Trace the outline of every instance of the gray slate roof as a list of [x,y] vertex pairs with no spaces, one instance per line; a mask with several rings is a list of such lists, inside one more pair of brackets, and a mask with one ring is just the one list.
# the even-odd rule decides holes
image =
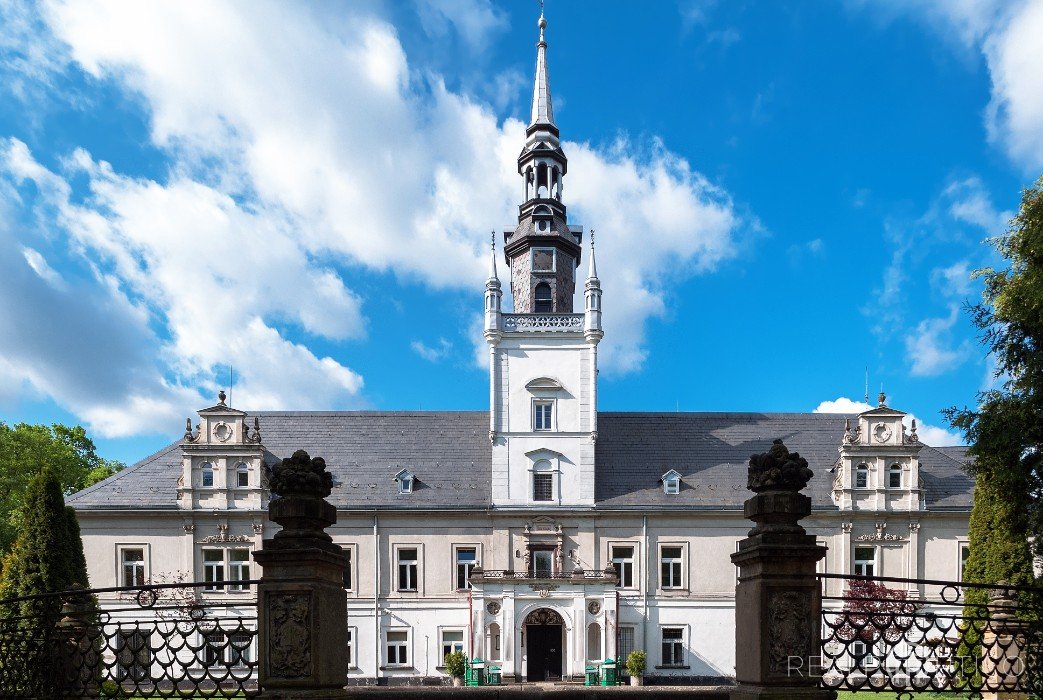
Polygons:
[[[749,455],[765,451],[776,437],[806,458],[815,474],[807,490],[817,508],[831,508],[830,493],[845,416],[829,414],[707,413],[605,413],[598,416],[596,499],[598,508],[738,508],[746,497],[746,472]],[[487,508],[491,506],[488,412],[258,412],[269,465],[299,449],[324,457],[336,483],[329,501],[341,508]],[[177,442],[108,479],[67,499],[76,508],[173,509],[182,456]],[[962,471],[966,448],[925,448],[919,453],[928,509],[970,508],[974,481]],[[682,489],[679,495],[666,496],[658,479],[671,468],[682,474]],[[418,477],[412,495],[399,495],[393,476],[406,467]]]

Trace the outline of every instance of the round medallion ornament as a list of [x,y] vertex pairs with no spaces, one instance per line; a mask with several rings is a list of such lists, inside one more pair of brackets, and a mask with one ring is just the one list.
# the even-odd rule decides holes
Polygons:
[[233,435],[233,427],[224,422],[219,422],[213,427],[212,432],[213,436],[219,441],[224,442],[228,441]]
[[501,604],[495,601],[492,601],[487,604],[486,608],[489,614],[494,615],[498,614],[501,609]]
[[601,609],[601,603],[595,600],[589,602],[587,606],[588,612],[593,615],[595,615],[599,613]]
[[890,427],[884,424],[878,424],[873,431],[878,441],[883,442],[887,441],[891,437],[892,433]]

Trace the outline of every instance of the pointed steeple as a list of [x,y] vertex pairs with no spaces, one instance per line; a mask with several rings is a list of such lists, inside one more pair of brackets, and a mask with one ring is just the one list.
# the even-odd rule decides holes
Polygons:
[[595,256],[595,239],[594,241],[595,231],[591,228],[590,235],[590,254],[588,276],[588,280],[598,280],[597,274]]
[[537,56],[532,106],[530,126],[542,124],[554,126],[553,112],[549,76],[547,67],[546,54],[547,45],[544,34],[547,23],[542,11],[538,23],[540,31],[539,40],[537,44]]
[[495,231],[491,232],[491,250],[489,274],[488,282],[492,282],[494,280],[498,282],[498,276],[496,264]]

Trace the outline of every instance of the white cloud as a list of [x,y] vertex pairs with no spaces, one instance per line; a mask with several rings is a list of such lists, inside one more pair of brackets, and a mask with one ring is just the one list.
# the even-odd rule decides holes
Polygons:
[[[962,437],[943,428],[929,425],[924,423],[913,414],[907,414],[903,420],[907,430],[911,428],[911,421],[916,420],[918,437],[922,443],[934,447],[960,445],[964,444]],[[816,413],[857,414],[876,407],[861,401],[855,400],[845,397],[838,397],[838,399],[823,401],[812,411]]]
[[423,30],[432,38],[443,38],[448,32],[449,27],[453,27],[473,50],[480,51],[486,47],[492,34],[507,27],[508,19],[504,13],[492,5],[490,0],[416,0]]
[[421,341],[417,340],[412,341],[410,346],[413,351],[422,358],[431,362],[437,362],[447,358],[453,347],[451,342],[444,338],[440,338],[434,345],[428,345]]
[[992,202],[983,182],[977,176],[952,182],[944,189],[943,196],[948,202],[948,212],[953,219],[977,226],[990,235],[998,235],[1007,229],[1007,224],[1013,216],[1013,212],[998,210]]
[[[108,83],[141,102],[148,116],[152,145],[169,160],[166,176],[149,179],[125,175],[86,151],[76,150],[59,167],[45,168],[19,140],[5,140],[0,188],[32,181],[41,195],[11,205],[46,228],[67,232],[65,254],[94,274],[95,294],[139,319],[133,328],[155,355],[133,358],[134,371],[149,376],[150,396],[167,411],[197,408],[199,395],[212,393],[215,367],[234,364],[240,377],[235,395],[252,408],[349,407],[361,403],[362,378],[344,362],[311,349],[315,336],[339,342],[365,337],[365,291],[352,288],[341,270],[392,271],[403,283],[479,290],[484,279],[486,231],[511,220],[521,187],[513,167],[525,126],[511,118],[499,124],[490,106],[447,89],[438,76],[410,64],[394,28],[362,7],[347,5],[333,17],[276,3],[141,3],[97,1],[46,3],[40,15],[27,14],[19,26],[47,27],[53,36],[0,28],[7,44],[40,40],[52,49],[23,69],[26,74],[85,71],[97,82]],[[570,164],[566,198],[577,222],[599,229],[607,336],[601,361],[608,370],[635,371],[645,359],[644,322],[667,308],[667,280],[708,271],[736,253],[735,235],[743,223],[728,196],[658,142],[641,152],[623,138],[606,149],[566,141]],[[110,431],[144,429],[144,425],[116,427],[117,401],[102,400],[93,408],[83,390],[40,376],[32,384]],[[479,41],[499,20],[479,17],[455,28]],[[444,14],[446,4],[425,0],[429,11]],[[122,385],[125,406],[133,405],[131,388]],[[157,406],[139,406],[155,420]]]
[[961,260],[949,266],[936,268],[931,271],[931,284],[935,292],[946,298],[965,299],[971,294],[973,287],[971,276],[970,264],[968,260]]
[[971,350],[969,341],[964,341],[954,348],[952,344],[952,330],[958,319],[959,307],[953,305],[947,318],[930,318],[922,320],[913,331],[906,336],[905,343],[907,358],[910,363],[910,375],[923,377],[939,375],[954,369],[968,359]]
[[23,256],[30,268],[42,279],[56,289],[65,289],[64,281],[59,273],[52,268],[40,252],[27,246],[22,246],[22,252]]

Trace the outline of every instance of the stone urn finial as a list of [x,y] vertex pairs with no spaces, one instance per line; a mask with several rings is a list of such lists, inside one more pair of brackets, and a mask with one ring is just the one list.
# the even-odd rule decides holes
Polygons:
[[336,508],[323,499],[331,494],[333,483],[332,474],[327,470],[325,460],[320,457],[313,458],[304,450],[298,450],[290,457],[284,459],[272,468],[268,484],[272,494],[276,496],[269,504],[269,518],[284,528],[274,536],[274,541],[289,546],[291,542],[329,543],[333,540],[324,529],[336,522]]
[[776,439],[767,453],[751,455],[749,462],[748,488],[757,494],[745,502],[744,508],[745,516],[757,524],[750,532],[750,536],[766,534],[805,534],[805,530],[798,524],[800,519],[810,514],[810,498],[799,492],[806,486],[813,474],[806,460],[795,452],[790,453],[781,439]]

